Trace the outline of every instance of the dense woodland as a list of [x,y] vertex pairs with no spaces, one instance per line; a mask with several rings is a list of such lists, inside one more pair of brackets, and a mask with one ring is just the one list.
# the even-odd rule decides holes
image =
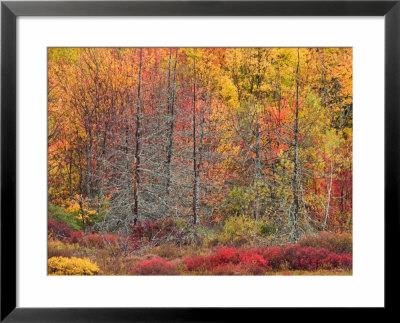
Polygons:
[[[302,252],[324,252],[337,255],[349,270],[350,264],[339,257],[351,255],[352,207],[352,48],[48,48],[48,190],[49,212],[49,256],[56,256],[50,261],[93,261],[99,264],[101,274],[144,274],[137,264],[163,268],[158,274],[167,274],[170,266],[174,274],[187,270],[193,257],[203,257],[193,272],[220,274],[211,270],[209,257],[230,252],[241,266],[247,262],[240,254],[252,254],[250,264],[257,263],[253,255],[262,255],[264,269],[252,274],[262,274],[273,261],[265,255],[269,248],[282,248],[283,254],[290,253],[290,248],[300,248]],[[232,268],[220,269],[223,274],[249,274],[228,262]],[[285,266],[276,269],[311,269],[287,264],[294,261],[285,258]]]

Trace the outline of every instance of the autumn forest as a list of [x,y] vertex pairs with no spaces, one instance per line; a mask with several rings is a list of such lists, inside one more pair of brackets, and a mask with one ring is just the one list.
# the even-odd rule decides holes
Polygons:
[[352,48],[48,48],[48,275],[352,275]]

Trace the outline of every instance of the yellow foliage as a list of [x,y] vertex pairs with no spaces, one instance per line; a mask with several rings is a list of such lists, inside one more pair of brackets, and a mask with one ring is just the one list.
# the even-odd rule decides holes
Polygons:
[[233,216],[228,218],[224,225],[223,229],[218,238],[219,241],[226,244],[242,244],[250,241],[254,236],[257,232],[257,223],[252,218],[245,216]]
[[70,258],[62,257],[53,257],[48,260],[48,275],[95,275],[99,273],[99,268],[96,263],[91,262],[90,259],[84,258],[78,258],[74,257]]
[[71,201],[66,210],[66,212],[71,213],[78,212],[80,211],[80,207],[79,203],[75,201]]

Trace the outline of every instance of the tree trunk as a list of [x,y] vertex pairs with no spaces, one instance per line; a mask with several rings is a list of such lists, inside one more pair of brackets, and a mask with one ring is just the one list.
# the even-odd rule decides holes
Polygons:
[[141,168],[140,160],[141,148],[140,143],[141,137],[140,139],[141,133],[141,103],[142,105],[141,98],[141,89],[142,67],[142,47],[140,50],[140,58],[139,65],[138,82],[137,101],[136,118],[135,141],[136,146],[135,147],[134,174],[134,211],[133,209],[134,217],[134,221],[137,221],[139,217],[138,206],[139,199],[138,194],[139,196],[140,174],[140,166]]
[[198,215],[199,183],[199,176],[197,160],[196,134],[196,60],[194,57],[194,80],[193,84],[194,88],[193,93],[193,157],[192,155],[193,161],[193,171],[194,175],[193,194],[192,208],[193,210],[193,222],[196,226],[198,219]]
[[172,49],[170,49],[169,62],[168,85],[168,112],[167,110],[168,116],[167,118],[168,122],[168,132],[167,145],[166,178],[166,194],[168,197],[170,193],[171,173],[171,162],[172,158],[173,138],[174,120],[174,116],[176,88],[176,75],[177,59],[178,49],[176,49],[174,65],[173,80],[172,91],[170,83],[171,73],[171,63]]
[[255,196],[255,220],[258,220],[260,213],[260,202],[259,191],[259,187],[261,180],[261,142],[260,125],[258,121],[257,120],[256,129],[256,147],[255,174],[255,191],[256,189]]
[[327,186],[327,193],[328,191],[327,199],[325,216],[324,220],[323,229],[325,230],[329,216],[330,207],[331,195],[332,184],[333,170],[333,166],[331,161],[330,174],[330,180],[328,185]]
[[92,192],[91,188],[92,180],[92,150],[91,146],[87,146],[86,149],[86,164],[87,162],[86,169],[85,183],[86,187],[86,194],[91,204],[92,198]]
[[298,237],[298,228],[299,206],[299,194],[298,190],[299,182],[299,121],[298,123],[299,115],[299,63],[300,59],[299,54],[299,49],[297,49],[297,54],[298,58],[296,72],[296,102],[295,109],[294,132],[294,170],[292,182],[293,198],[293,206],[294,206],[292,218],[292,241],[297,243]]
[[73,160],[72,162],[73,156],[73,152],[71,148],[69,158],[69,171],[68,175],[69,179],[69,183],[70,199],[72,200],[74,196],[73,195],[73,191],[72,174],[72,166]]
[[101,153],[97,161],[97,178],[98,182],[97,193],[97,213],[99,214],[101,210],[101,206],[103,197],[103,163],[105,156],[107,140],[107,135],[108,125],[106,121],[105,126],[105,128],[103,134],[103,138],[101,146]]

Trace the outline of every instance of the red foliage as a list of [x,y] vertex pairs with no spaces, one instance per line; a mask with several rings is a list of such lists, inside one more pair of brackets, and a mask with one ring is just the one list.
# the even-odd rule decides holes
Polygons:
[[223,247],[220,249],[215,253],[207,257],[206,261],[208,265],[208,267],[213,267],[224,264],[228,263],[232,263],[237,264],[239,261],[239,257],[238,250],[232,247],[231,248]]
[[352,255],[350,254],[340,254],[330,253],[324,261],[324,263],[325,267],[330,268],[338,268],[351,269],[352,267]]
[[352,253],[352,238],[351,234],[345,233],[338,234],[326,232],[321,232],[316,235],[311,235],[303,238],[298,242],[302,246],[309,246],[313,247],[317,249],[325,248],[332,252],[339,254]]
[[104,233],[103,238],[105,241],[105,245],[109,244],[110,245],[114,245],[116,244],[120,237],[117,235],[110,234],[108,233]]
[[252,274],[259,275],[264,273],[269,269],[268,260],[264,258],[259,249],[240,250],[240,249],[223,247],[215,253],[208,256],[192,256],[184,258],[184,263],[189,271],[203,270],[207,270],[209,274],[214,275],[247,274]]
[[318,250],[312,247],[302,247],[297,244],[293,245],[284,247],[285,259],[288,264],[290,269],[309,270],[315,270],[325,263],[329,252],[327,249],[320,249]]
[[201,267],[205,267],[205,257],[201,256],[189,256],[184,259],[184,262],[188,270],[193,271],[200,269]]
[[285,255],[282,247],[274,246],[268,248],[263,251],[263,254],[264,258],[268,259],[269,264],[271,268],[275,269],[279,269],[284,266],[286,262],[285,257]]
[[139,221],[134,225],[130,225],[131,234],[131,241],[139,247],[145,243],[150,242],[156,246],[160,245],[167,242],[174,242],[177,244],[181,242],[182,238],[182,232],[178,226],[175,221],[170,218],[166,218],[161,220],[155,221],[146,220],[145,222]]
[[95,248],[99,249],[104,248],[110,246],[114,246],[119,243],[118,242],[120,236],[107,233],[105,233],[101,235],[97,233],[91,233],[83,235],[82,234],[80,238],[78,238],[79,234],[75,234],[77,235],[77,242],[82,246],[89,248]]
[[89,248],[94,248],[99,249],[104,247],[104,243],[103,238],[102,236],[96,233],[90,233],[85,235],[84,235],[80,241],[79,242],[80,245]]
[[237,273],[244,274],[262,275],[269,270],[306,270],[311,271],[319,269],[333,269],[335,268],[352,269],[352,254],[337,254],[325,249],[316,249],[312,247],[303,247],[298,244],[293,244],[279,247],[277,246],[264,249],[250,249],[244,250],[240,249],[223,247],[213,254],[206,256],[192,256],[184,258],[184,262],[188,271],[205,270],[209,274],[221,275]]
[[173,263],[165,260],[161,258],[152,258],[152,259],[140,262],[136,264],[132,270],[132,273],[136,275],[175,275],[177,274],[176,265]]
[[242,264],[249,265],[254,266],[252,265],[258,266],[261,268],[267,268],[268,266],[268,259],[266,259],[260,254],[256,252],[252,251],[248,251],[246,252],[241,252],[239,255],[239,262]]
[[52,233],[54,238],[56,238],[60,240],[64,240],[69,239],[73,230],[69,225],[63,222],[59,222],[55,220],[51,219],[48,219],[48,231]]
[[321,268],[328,268],[330,269],[337,268],[352,269],[352,254],[343,254],[339,255],[328,250],[323,248],[321,249],[316,249],[312,247],[303,247],[298,244],[295,244],[282,247],[285,263],[288,268],[294,270],[298,269],[301,270],[315,270]]
[[77,243],[82,239],[83,235],[82,231],[73,231],[70,236],[70,242],[73,243]]

